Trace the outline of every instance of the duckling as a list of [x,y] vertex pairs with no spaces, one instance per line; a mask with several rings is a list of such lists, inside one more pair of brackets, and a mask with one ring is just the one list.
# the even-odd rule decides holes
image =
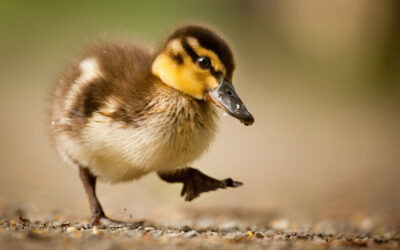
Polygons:
[[229,187],[239,187],[242,183],[228,178],[220,180],[208,176],[196,169],[187,166],[202,155],[207,149],[215,136],[217,128],[217,107],[249,126],[253,123],[254,119],[237,94],[231,82],[235,66],[231,49],[223,39],[208,28],[194,25],[187,25],[177,29],[170,34],[155,53],[133,44],[115,43],[103,43],[89,48],[75,62],[70,64],[61,76],[53,94],[51,110],[51,134],[56,148],[65,160],[79,169],[79,174],[88,198],[91,210],[91,223],[118,222],[107,217],[97,197],[95,189],[97,180],[111,183],[128,182],[155,171],[161,179],[170,183],[183,183],[181,194],[187,202],[197,198],[201,193]]

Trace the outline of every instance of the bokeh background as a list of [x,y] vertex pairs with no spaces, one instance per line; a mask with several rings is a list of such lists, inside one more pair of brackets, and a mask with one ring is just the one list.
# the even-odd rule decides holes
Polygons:
[[119,219],[136,218],[180,218],[177,211],[205,207],[259,209],[289,216],[311,217],[370,216],[399,218],[400,204],[400,121],[399,113],[400,81],[400,6],[399,0],[341,0],[331,1],[309,0],[291,0],[269,1],[264,0],[138,1],[25,1],[0,0],[0,11],[0,204],[1,209],[20,208],[35,211],[58,211],[84,217],[89,215],[87,201],[76,170],[63,162],[52,147],[48,137],[46,119],[50,92],[66,61],[85,45],[104,37],[127,39],[156,47],[171,30],[178,25],[188,23],[204,24],[220,32],[232,45],[237,64],[234,80],[237,90],[256,119],[254,126],[246,127],[230,117],[221,117],[220,132],[209,152],[192,165],[208,174],[220,178],[231,177],[242,181],[246,184],[238,189],[208,193],[191,203],[185,203],[179,196],[181,186],[166,184],[153,174],[133,183],[117,185],[99,184],[99,197],[108,213]]

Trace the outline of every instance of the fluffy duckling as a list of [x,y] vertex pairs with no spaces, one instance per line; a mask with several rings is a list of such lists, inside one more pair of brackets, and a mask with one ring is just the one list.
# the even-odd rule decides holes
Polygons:
[[51,114],[51,131],[56,148],[65,160],[79,168],[79,174],[88,197],[92,213],[91,224],[97,224],[104,221],[113,222],[105,214],[97,198],[95,190],[96,180],[114,183],[131,181],[151,172],[156,172],[162,180],[172,183],[183,183],[182,195],[186,201],[191,201],[202,193],[222,188],[239,186],[243,183],[230,179],[218,180],[204,174],[198,170],[187,166],[202,155],[215,137],[217,116],[215,105],[247,125],[251,125],[255,121],[237,94],[231,82],[234,69],[233,55],[227,43],[219,36],[209,29],[198,26],[186,26],[177,29],[167,38],[158,51],[154,53],[132,44],[111,43],[98,45],[87,50],[76,63],[72,63],[63,74],[54,92]]

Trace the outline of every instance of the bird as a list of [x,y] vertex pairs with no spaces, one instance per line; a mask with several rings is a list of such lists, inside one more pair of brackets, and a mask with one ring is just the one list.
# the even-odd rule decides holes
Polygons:
[[136,180],[149,173],[155,173],[165,182],[183,184],[181,195],[187,201],[191,201],[204,192],[240,186],[241,182],[228,178],[220,180],[207,175],[189,165],[206,151],[215,137],[217,130],[218,116],[217,107],[246,125],[253,125],[254,119],[238,95],[232,83],[235,66],[232,50],[226,41],[209,27],[189,24],[175,28],[157,48],[153,50],[131,42],[102,41],[89,46],[65,67],[61,73],[52,93],[50,112],[50,134],[56,149],[63,159],[79,169],[79,175],[89,201],[91,211],[90,224],[95,225],[106,223],[122,223],[106,216],[96,193],[97,180],[108,183],[118,183]]

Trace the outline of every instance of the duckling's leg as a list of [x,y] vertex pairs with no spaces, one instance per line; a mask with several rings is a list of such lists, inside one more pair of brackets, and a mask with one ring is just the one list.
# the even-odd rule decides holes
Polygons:
[[89,201],[92,214],[91,219],[90,221],[92,225],[97,225],[101,223],[110,224],[110,223],[115,224],[123,224],[123,222],[111,219],[106,216],[102,207],[98,199],[97,198],[95,189],[96,185],[96,176],[95,176],[91,173],[89,169],[81,167],[79,167],[79,171],[80,177],[85,189]]
[[227,187],[237,187],[242,185],[242,183],[238,181],[235,181],[229,178],[222,180],[218,180],[204,174],[198,170],[193,168],[188,167],[188,168],[179,169],[174,171],[157,172],[158,176],[163,180],[170,183],[183,182],[183,187],[181,192],[181,196],[185,195],[185,201],[190,201],[194,199],[204,192],[213,191],[221,188],[224,189]]

